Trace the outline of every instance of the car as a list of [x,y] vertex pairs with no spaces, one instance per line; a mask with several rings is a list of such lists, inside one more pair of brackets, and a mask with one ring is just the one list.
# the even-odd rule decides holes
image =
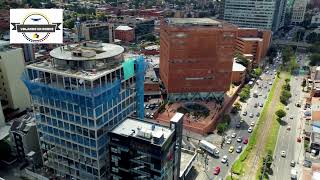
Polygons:
[[241,127],[241,123],[237,123],[236,126],[236,128],[240,128]]
[[251,118],[253,118],[253,113],[250,113],[249,116]]
[[149,118],[150,117],[150,113],[148,111],[145,116],[145,117]]
[[253,120],[250,125],[251,127],[255,126],[255,122]]
[[218,157],[220,152],[219,151],[218,149],[215,149],[214,155]]
[[238,146],[236,150],[237,153],[241,153],[242,151],[242,146]]
[[265,95],[264,98],[267,99],[267,95]]
[[232,133],[231,137],[234,138],[236,137],[236,133]]
[[303,165],[305,167],[310,168],[312,166],[312,162],[308,160],[304,160]]
[[232,153],[234,151],[234,147],[232,146],[230,146],[229,151],[228,149],[229,153]]
[[244,111],[242,115],[245,116],[247,115],[247,111]]
[[257,102],[254,106],[254,108],[257,108],[258,106]]
[[289,108],[290,107],[286,106],[286,110],[289,110]]
[[260,112],[257,112],[256,115],[256,117],[259,117],[260,116]]
[[240,120],[240,123],[243,123],[244,121],[242,117]]
[[214,169],[214,170],[213,174],[216,175],[218,175],[219,174],[221,170],[219,166],[216,166]]
[[272,82],[270,82],[267,84],[272,85]]
[[150,105],[148,104],[146,104],[145,109],[149,109],[150,107]]
[[238,137],[237,140],[237,142],[242,142],[242,137]]
[[263,103],[259,103],[259,107],[263,107]]
[[290,163],[291,168],[292,167],[295,167],[295,163],[296,164],[294,160],[293,159]]
[[246,138],[243,140],[243,144],[248,144],[248,138]]
[[286,157],[286,152],[285,151],[281,151],[280,155],[281,153],[281,157]]
[[295,117],[291,116],[290,119],[293,119]]
[[223,158],[221,160],[222,163],[226,163],[228,160],[227,155],[223,156]]
[[231,144],[232,140],[231,138],[228,138],[226,141],[227,144]]
[[253,130],[252,127],[249,127],[248,131],[250,134]]
[[288,126],[287,129],[289,132],[291,130],[291,126]]

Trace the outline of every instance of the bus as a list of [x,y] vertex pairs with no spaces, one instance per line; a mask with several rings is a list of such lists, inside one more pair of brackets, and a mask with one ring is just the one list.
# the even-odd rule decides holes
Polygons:
[[215,156],[218,156],[219,155],[219,151],[218,151],[217,147],[210,143],[204,140],[201,140],[200,143],[200,148],[204,149],[206,151]]

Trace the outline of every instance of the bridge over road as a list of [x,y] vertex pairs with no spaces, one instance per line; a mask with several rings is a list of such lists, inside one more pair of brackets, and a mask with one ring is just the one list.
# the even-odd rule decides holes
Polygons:
[[313,45],[310,44],[305,42],[298,42],[286,40],[273,40],[273,42],[272,43],[276,45],[283,46],[287,45],[301,47],[307,48]]

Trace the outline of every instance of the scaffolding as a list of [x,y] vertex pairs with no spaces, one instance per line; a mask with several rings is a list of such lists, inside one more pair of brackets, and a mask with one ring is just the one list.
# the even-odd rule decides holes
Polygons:
[[136,98],[137,108],[137,116],[141,119],[145,118],[144,117],[144,80],[145,70],[146,68],[143,56],[138,56],[136,60],[136,69],[137,67],[136,76],[136,88],[137,94]]
[[[59,88],[49,84],[46,84],[40,81],[38,76],[35,76],[26,70],[22,77],[22,79],[28,89],[30,94],[35,102],[38,99],[43,98],[47,100],[48,102],[58,100],[62,102],[71,103],[79,105],[80,107],[89,108],[93,110],[104,104],[105,107],[107,107],[107,103],[111,103],[113,99],[118,102],[121,98],[120,94],[121,88],[121,81],[118,77],[114,82],[106,84],[100,87],[91,88],[85,89],[75,89],[71,90],[62,88]],[[135,71],[136,79],[136,105],[137,115],[140,119],[144,117],[144,81],[145,65],[143,56],[139,56],[134,59],[130,59],[135,61],[134,62],[136,66],[136,73]],[[104,112],[101,110],[95,112],[96,117],[100,116]],[[126,89],[126,93],[129,94],[132,89]],[[124,73],[127,73],[124,68]],[[130,113],[125,113],[127,116]]]

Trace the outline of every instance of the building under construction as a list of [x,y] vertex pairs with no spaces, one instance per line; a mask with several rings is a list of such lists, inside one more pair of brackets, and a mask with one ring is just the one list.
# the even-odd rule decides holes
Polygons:
[[24,74],[23,80],[31,95],[34,109],[42,154],[43,164],[57,175],[66,179],[106,179],[108,175],[108,138],[107,134],[109,130],[121,123],[126,117],[135,113],[141,119],[144,115],[143,98],[144,64],[144,60],[141,56],[125,60],[123,58],[124,48],[118,45],[95,42],[84,42],[84,43],[65,46],[54,49],[50,52],[51,58],[45,61],[28,65]]

